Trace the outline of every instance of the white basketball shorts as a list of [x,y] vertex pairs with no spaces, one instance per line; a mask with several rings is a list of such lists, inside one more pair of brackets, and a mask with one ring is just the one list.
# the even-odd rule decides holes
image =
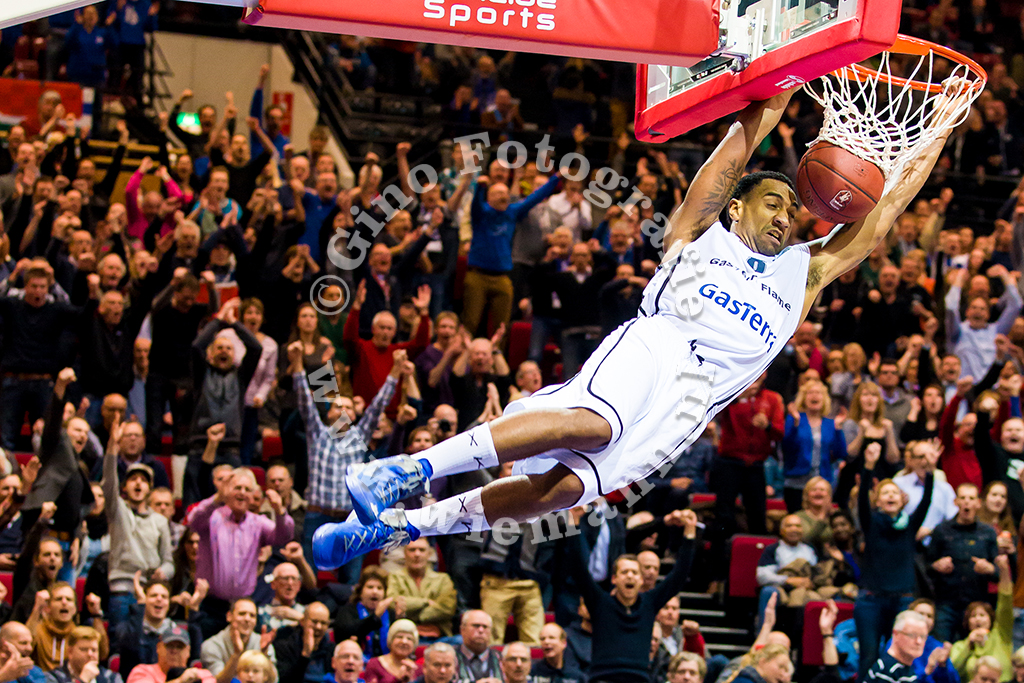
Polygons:
[[586,490],[578,504],[584,504],[648,476],[676,457],[702,433],[710,417],[708,410],[712,403],[713,372],[709,363],[702,363],[693,352],[691,342],[678,327],[660,315],[632,319],[607,336],[575,377],[564,383],[543,388],[531,396],[509,403],[504,415],[544,408],[586,408],[603,417],[611,427],[611,440],[602,450],[587,452],[565,448],[553,450],[516,462],[513,474],[538,474],[548,472],[557,464],[568,466],[582,481]]

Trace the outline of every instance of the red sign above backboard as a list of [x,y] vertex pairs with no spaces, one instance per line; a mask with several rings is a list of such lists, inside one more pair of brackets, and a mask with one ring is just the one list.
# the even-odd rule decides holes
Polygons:
[[363,0],[262,0],[260,7],[246,10],[245,22],[252,24],[302,30],[344,33],[399,40],[420,41],[553,54],[636,63],[649,62],[688,66],[700,61],[718,47],[719,23],[719,0],[513,0],[390,0],[384,4]]

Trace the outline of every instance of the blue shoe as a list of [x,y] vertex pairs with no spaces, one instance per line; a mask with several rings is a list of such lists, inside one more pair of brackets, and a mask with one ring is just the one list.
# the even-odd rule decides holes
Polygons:
[[318,528],[314,534],[312,545],[314,563],[318,569],[329,570],[345,565],[352,560],[373,550],[380,549],[387,551],[407,544],[419,538],[420,534],[419,530],[409,524],[404,511],[399,509],[388,509],[383,512],[378,519],[368,526],[353,520],[340,523],[327,523]]
[[360,521],[368,526],[375,522],[383,511],[417,492],[429,480],[422,464],[416,459],[407,455],[399,455],[372,461],[368,463],[350,465],[347,471],[345,482],[353,501],[353,507]]

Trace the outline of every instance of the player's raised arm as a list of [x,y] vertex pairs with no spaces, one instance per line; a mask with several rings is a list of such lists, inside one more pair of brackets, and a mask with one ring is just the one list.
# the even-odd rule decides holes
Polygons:
[[[904,212],[928,178],[944,147],[946,141],[954,127],[947,126],[945,132],[930,144],[920,149],[917,155],[902,171],[899,182],[893,184],[870,213],[859,221],[845,225],[823,245],[812,249],[804,306],[804,315],[806,315],[817,294],[822,288],[865,259],[885,237],[898,217]],[[941,118],[937,121],[932,121],[933,126],[945,125]],[[946,110],[957,109],[954,104]]]
[[674,255],[676,249],[696,239],[718,220],[719,215],[731,197],[754,150],[778,123],[796,88],[763,101],[753,103],[742,110],[724,138],[691,182],[682,205],[670,216],[664,243],[666,259]]

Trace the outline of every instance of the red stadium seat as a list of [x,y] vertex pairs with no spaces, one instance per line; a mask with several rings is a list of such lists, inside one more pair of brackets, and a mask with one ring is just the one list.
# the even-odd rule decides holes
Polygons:
[[173,479],[174,481],[172,458],[169,456],[165,456],[162,455],[158,456],[154,456],[163,466],[170,482],[172,482],[173,487]]
[[262,443],[262,457],[264,462],[268,462],[283,455],[283,445],[280,436],[264,436]]
[[774,498],[766,500],[766,510],[770,512],[774,511],[779,512],[787,512],[787,508],[784,499],[778,499]]
[[13,605],[12,595],[13,587],[13,574],[9,572],[0,573],[0,584],[2,584],[6,590],[6,593],[3,600],[9,605]]
[[265,471],[263,467],[255,466],[250,466],[250,470],[251,469],[256,479],[257,483],[261,489],[265,489],[267,487],[265,485],[266,475]]
[[363,568],[374,565],[379,565],[381,553],[379,549],[370,552],[363,556]]
[[239,289],[237,284],[232,282],[233,283],[219,283],[215,286],[219,296],[219,301],[222,306],[229,301],[239,297]]
[[509,366],[513,372],[518,368],[521,363],[527,359],[532,328],[532,322],[517,321],[512,323],[508,338],[508,350],[507,359]]
[[531,647],[531,660],[540,660],[544,659],[544,652],[542,648],[536,647]]
[[330,583],[335,583],[339,580],[337,575],[334,571],[320,570],[317,572],[318,586],[322,588]]
[[729,572],[729,596],[734,597],[754,598],[757,594],[756,569],[762,553],[765,548],[776,541],[775,537],[744,535],[735,535],[731,542],[731,554]]
[[545,612],[545,623],[554,623],[555,621],[555,614],[552,612]]
[[30,460],[34,457],[34,453],[28,452],[19,452],[15,454],[16,459],[20,467],[25,467]]
[[35,49],[31,37],[23,35],[18,38],[15,45],[13,67],[15,76],[24,79],[36,79],[39,75],[39,70],[38,53]]
[[416,648],[414,655],[414,659],[419,660],[423,658],[425,650],[429,646],[425,645],[421,645]]
[[112,654],[109,659],[108,664],[108,669],[115,673],[119,673],[120,657],[118,654]]
[[84,607],[86,577],[79,577],[76,582],[76,592],[79,608],[81,611]]
[[173,440],[171,436],[166,435],[161,437],[161,454],[159,455],[170,457],[173,453]]
[[[804,611],[804,625],[802,637],[802,661],[805,666],[820,666],[825,665],[822,658],[823,642],[819,627],[819,617],[827,603],[820,601],[813,601],[806,604]],[[853,604],[846,602],[836,602],[839,612],[837,618],[836,625],[851,618],[853,614]]]
[[697,506],[706,507],[712,507],[715,505],[717,498],[715,493],[695,493],[690,496],[690,503],[691,507]]

